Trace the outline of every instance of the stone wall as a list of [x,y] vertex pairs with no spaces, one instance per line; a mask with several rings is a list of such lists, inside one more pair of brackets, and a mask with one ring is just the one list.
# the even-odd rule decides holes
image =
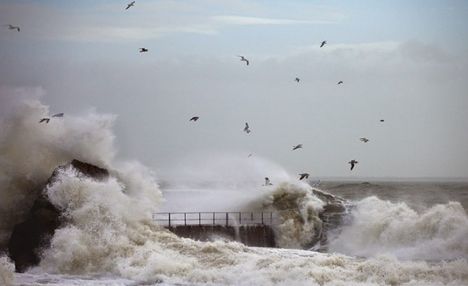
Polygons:
[[181,237],[189,238],[202,241],[211,241],[217,239],[223,239],[237,241],[249,246],[262,247],[275,247],[274,233],[270,226],[264,225],[241,226],[237,227],[232,226],[210,225],[182,225],[178,226],[168,227],[169,230]]

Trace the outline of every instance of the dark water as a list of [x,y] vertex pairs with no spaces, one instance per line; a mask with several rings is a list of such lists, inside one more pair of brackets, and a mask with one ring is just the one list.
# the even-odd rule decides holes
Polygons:
[[359,200],[371,196],[376,196],[383,200],[388,200],[392,202],[404,202],[413,208],[418,210],[426,208],[436,204],[444,204],[453,201],[460,202],[466,211],[468,210],[468,182],[380,182],[376,181],[368,182],[354,182],[322,181],[318,187],[322,189],[351,201]]

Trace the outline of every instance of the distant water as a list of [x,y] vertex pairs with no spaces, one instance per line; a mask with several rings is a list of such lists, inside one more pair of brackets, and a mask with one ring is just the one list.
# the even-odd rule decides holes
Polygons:
[[[58,257],[39,268],[24,274],[15,274],[14,285],[126,285],[340,285],[468,285],[468,217],[466,213],[468,183],[350,182],[322,182],[320,188],[345,198],[352,203],[349,219],[338,232],[330,233],[330,248],[328,253],[291,249],[273,249],[245,247],[239,244],[220,241],[204,243],[170,237],[159,231],[147,229],[128,229],[123,232],[125,240],[121,242],[106,241],[105,247],[117,252],[116,262],[101,256],[102,263],[108,263],[107,270],[101,269],[96,272],[98,266],[83,268],[79,264],[89,265],[85,256],[73,262],[73,257],[67,258],[68,251],[56,250]],[[65,249],[74,244],[74,238],[70,237],[70,242],[64,242]],[[60,261],[70,264],[66,268],[55,264]],[[136,246],[131,240],[138,238]],[[133,246],[125,251],[129,242]],[[77,255],[83,250],[75,250]],[[204,193],[199,190],[194,194]]]
[[[62,210],[65,220],[51,238],[51,247],[41,250],[42,263],[22,274],[14,273],[14,267],[5,254],[0,253],[0,285],[123,285],[127,286],[146,285],[314,285],[327,286],[360,285],[451,286],[468,285],[468,241],[467,184],[448,183],[355,183],[323,182],[320,188],[348,199],[351,203],[344,225],[330,233],[329,253],[283,248],[257,248],[219,239],[211,242],[202,242],[180,238],[160,227],[152,220],[152,212],[161,211],[174,200],[172,206],[178,209],[187,206],[194,210],[213,210],[212,206],[250,209],[262,207],[275,191],[292,199],[291,208],[299,212],[299,219],[285,218],[279,225],[280,236],[307,240],[321,220],[313,220],[306,229],[303,222],[316,217],[324,203],[315,196],[309,186],[281,168],[259,158],[237,158],[234,165],[223,160],[214,165],[214,172],[187,168],[195,174],[187,179],[199,182],[197,191],[185,182],[177,182],[180,192],[173,196],[160,188],[153,172],[135,161],[121,162],[115,158],[114,135],[112,129],[113,117],[92,112],[80,117],[71,116],[38,127],[37,119],[49,114],[48,107],[35,100],[17,105],[8,120],[0,121],[0,149],[3,153],[0,162],[0,242],[7,242],[12,227],[27,214],[36,197],[32,190],[43,192],[54,206]],[[75,158],[105,167],[110,171],[110,178],[104,182],[84,177],[71,168],[60,169],[53,182],[42,188],[56,167]],[[273,180],[275,186],[261,186],[266,174]]]
[[319,187],[331,193],[342,197],[348,200],[357,201],[370,196],[375,196],[383,200],[388,200],[395,203],[404,202],[412,208],[419,210],[438,204],[445,204],[451,201],[459,202],[465,210],[468,210],[468,182],[389,182],[379,181],[363,182],[329,181],[322,181]]

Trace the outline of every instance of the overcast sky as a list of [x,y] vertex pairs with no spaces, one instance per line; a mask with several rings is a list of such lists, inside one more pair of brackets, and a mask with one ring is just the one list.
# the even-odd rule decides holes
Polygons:
[[[115,127],[121,157],[138,159],[159,172],[199,155],[212,158],[224,154],[245,157],[250,153],[281,165],[292,173],[307,171],[316,176],[387,177],[468,177],[468,1],[305,1],[238,1],[206,0],[136,1],[135,6],[125,11],[126,1],[17,1],[0,1],[0,24],[20,25],[21,32],[10,31],[5,25],[0,31],[0,85],[3,90],[20,87],[41,87],[44,92],[42,100],[52,111],[78,115],[88,108],[118,115]],[[350,173],[347,162],[352,159],[360,161],[358,167]],[[252,62],[248,67],[235,56],[244,55]],[[248,135],[242,132],[245,122],[249,122],[252,132]],[[292,146],[301,143],[305,146],[302,150],[291,151]],[[188,122],[189,117],[200,116],[198,123]],[[371,140],[366,145],[358,140],[365,136]],[[137,52],[142,46],[150,51],[144,54]],[[324,39],[329,43],[323,48],[318,47]],[[300,84],[294,81],[295,76],[301,78]]]

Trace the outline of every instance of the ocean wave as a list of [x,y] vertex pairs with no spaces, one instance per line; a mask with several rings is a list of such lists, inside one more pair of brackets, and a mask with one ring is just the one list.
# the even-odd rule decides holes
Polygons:
[[439,204],[418,212],[409,207],[406,203],[394,203],[382,200],[376,197],[369,197],[357,202],[351,214],[351,223],[343,228],[330,242],[330,250],[350,255],[369,257],[384,254],[391,254],[403,259],[415,259],[434,260],[468,258],[468,216],[459,202],[450,202],[446,204]]
[[[0,178],[2,199],[7,198],[10,205],[1,200],[2,214],[15,213],[19,205],[25,212],[31,203],[27,193],[32,189],[42,190],[49,200],[63,214],[63,223],[55,232],[47,249],[42,249],[40,264],[28,273],[18,275],[18,283],[23,284],[21,279],[30,275],[77,275],[91,280],[96,276],[127,278],[140,284],[157,284],[159,280],[172,285],[179,283],[193,285],[201,284],[224,285],[462,285],[468,283],[467,264],[466,259],[458,259],[447,262],[401,261],[390,256],[362,259],[339,254],[330,254],[299,250],[253,248],[234,242],[221,241],[203,242],[181,238],[158,226],[151,219],[151,212],[161,203],[161,193],[153,173],[140,164],[133,162],[117,164],[114,158],[115,149],[113,143],[112,116],[103,116],[93,113],[80,117],[69,117],[46,126],[38,126],[37,118],[48,114],[48,108],[37,102],[24,103],[10,120],[1,122],[7,128],[0,141],[0,161],[2,165]],[[435,229],[436,238],[449,240],[454,238],[440,234],[447,230],[452,236],[457,233],[452,227],[457,223],[464,223],[465,217],[461,216],[459,207],[454,203],[447,212],[436,208],[428,216],[413,215],[421,224],[439,220],[450,227]],[[56,175],[46,188],[42,189],[54,167],[76,158],[106,167],[110,172],[109,179],[97,180],[81,176],[71,167],[58,169]],[[299,217],[306,218],[321,208],[321,202],[304,188],[279,184],[278,194],[291,193],[296,205]],[[1,262],[2,279],[11,279],[12,263]],[[305,239],[313,234],[313,227],[303,227],[298,239]],[[358,208],[366,215],[366,207],[378,213],[379,209],[363,202]],[[285,228],[282,235],[288,235],[289,228]],[[391,212],[397,217],[402,211]],[[41,279],[31,285],[41,284]],[[401,227],[401,231],[413,231]]]

